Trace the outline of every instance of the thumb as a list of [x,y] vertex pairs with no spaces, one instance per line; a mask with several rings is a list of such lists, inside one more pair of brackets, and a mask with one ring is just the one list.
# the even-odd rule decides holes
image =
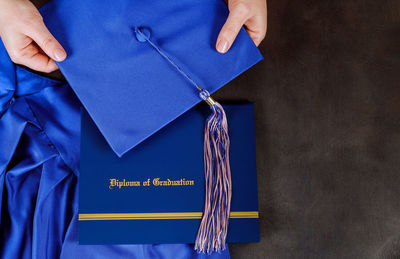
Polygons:
[[220,32],[217,40],[216,47],[217,51],[221,53],[226,53],[229,49],[233,43],[240,30],[245,22],[249,17],[249,13],[248,7],[242,4],[232,4],[230,8],[230,12],[227,19]]
[[35,41],[38,46],[42,49],[44,53],[54,60],[59,62],[64,61],[67,55],[64,49],[58,41],[54,37],[50,32],[42,21],[38,21],[30,30],[30,31],[26,33],[31,39]]

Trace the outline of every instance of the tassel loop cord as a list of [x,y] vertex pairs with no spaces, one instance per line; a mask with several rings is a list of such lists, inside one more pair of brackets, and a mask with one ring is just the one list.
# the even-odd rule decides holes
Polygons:
[[200,88],[190,76],[186,73],[159,47],[149,38],[149,34],[143,33],[140,28],[135,28],[135,32],[142,42],[146,41],[200,92],[199,96],[211,107],[212,113],[207,119],[204,132],[204,156],[205,178],[205,200],[203,216],[198,231],[195,244],[195,249],[200,253],[207,253],[218,252],[226,249],[226,241],[231,204],[232,191],[231,174],[229,159],[229,152],[230,142],[228,132],[228,125],[226,115],[222,106],[211,98],[209,92],[205,89]]
[[211,107],[215,105],[216,103],[211,97],[208,91],[204,89],[201,89],[199,86],[198,89],[200,89],[200,94],[199,94],[202,99],[208,104],[210,105],[208,106],[212,106]]
[[200,97],[205,101],[211,106],[212,106],[216,103],[215,102],[210,96],[209,92],[206,90],[199,87],[194,80],[177,65],[167,54],[162,51],[160,47],[156,45],[153,41],[150,40],[149,36],[144,33],[143,33],[141,29],[136,27],[135,29],[135,33],[140,35],[141,39],[142,38],[146,41],[163,57],[182,75],[194,86],[200,91]]

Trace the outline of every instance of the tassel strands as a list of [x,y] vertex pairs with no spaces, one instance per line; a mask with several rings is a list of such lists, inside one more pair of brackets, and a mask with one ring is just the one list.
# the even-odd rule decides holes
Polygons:
[[231,175],[229,161],[229,148],[230,142],[228,132],[228,126],[225,112],[220,104],[214,101],[206,90],[201,90],[200,97],[209,104],[213,113],[208,117],[205,128],[204,143],[205,186],[205,202],[203,215],[196,239],[195,249],[200,252],[209,254],[213,252],[225,250],[226,246],[226,239],[228,227],[232,192]]
[[185,78],[188,82],[199,90],[201,98],[208,103],[213,113],[208,117],[205,128],[204,141],[205,190],[205,202],[203,215],[197,235],[195,245],[195,249],[200,253],[207,253],[218,252],[226,249],[226,241],[230,212],[232,190],[230,164],[229,163],[229,148],[230,142],[228,132],[228,127],[226,115],[222,106],[211,98],[208,91],[199,87],[193,79],[184,71],[154,42],[150,38],[150,31],[143,28],[135,28],[136,38],[141,42],[147,42],[152,47]]

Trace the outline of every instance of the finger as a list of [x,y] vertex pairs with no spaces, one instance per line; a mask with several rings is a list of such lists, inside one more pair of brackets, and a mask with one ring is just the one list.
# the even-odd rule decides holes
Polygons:
[[226,22],[225,23],[220,32],[217,40],[216,47],[217,51],[221,53],[226,53],[232,45],[241,28],[245,22],[249,17],[250,11],[246,5],[241,4],[232,7]]
[[254,16],[246,22],[244,26],[249,35],[257,47],[261,42],[265,38],[267,29],[267,23],[263,16]]
[[15,62],[22,65],[26,66],[34,70],[43,72],[48,73],[52,72],[58,69],[58,67],[55,62],[36,45],[32,43],[27,46],[21,50],[19,55],[16,59]]
[[65,51],[61,45],[54,37],[49,31],[45,25],[42,21],[38,22],[37,22],[29,32],[26,32],[27,35],[34,40],[37,44],[44,52],[46,54],[52,59],[59,62],[65,60],[66,56],[67,56]]

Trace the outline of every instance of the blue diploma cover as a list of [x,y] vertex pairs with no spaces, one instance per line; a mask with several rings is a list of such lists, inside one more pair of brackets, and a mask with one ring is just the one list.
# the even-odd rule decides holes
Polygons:
[[[82,119],[81,154],[79,193],[79,244],[146,244],[169,243],[194,243],[201,219],[204,203],[204,188],[203,141],[204,122],[209,114],[209,107],[201,103],[188,111],[128,152],[120,158],[112,150],[87,113],[83,110]],[[232,199],[227,242],[259,242],[259,222],[255,152],[253,103],[224,105],[229,125],[229,133],[231,142],[230,157],[232,180]]]

